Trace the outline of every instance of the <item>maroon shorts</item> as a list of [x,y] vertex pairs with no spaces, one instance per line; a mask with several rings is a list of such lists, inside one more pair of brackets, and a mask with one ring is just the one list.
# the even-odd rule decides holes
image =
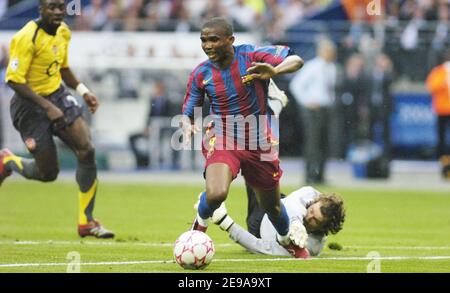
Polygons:
[[233,150],[219,149],[215,149],[215,138],[211,138],[208,143],[203,144],[202,152],[206,159],[205,171],[209,165],[216,163],[223,163],[228,165],[231,170],[233,178],[234,180],[236,178],[240,170],[246,181],[253,188],[265,191],[269,191],[277,188],[282,174],[282,170],[279,165],[278,153],[274,152],[270,153],[266,151],[258,150],[237,150],[235,147]]

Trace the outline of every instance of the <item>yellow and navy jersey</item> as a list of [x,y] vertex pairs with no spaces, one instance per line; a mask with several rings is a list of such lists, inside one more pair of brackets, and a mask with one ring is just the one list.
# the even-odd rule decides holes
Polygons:
[[43,96],[51,94],[60,87],[62,79],[59,69],[69,67],[68,62],[68,48],[71,37],[71,32],[68,26],[63,22],[59,27],[55,35],[50,35],[41,28],[36,21],[30,21],[19,31],[14,35],[10,45],[10,61],[7,69],[5,81],[10,81],[21,84],[26,84],[36,93]]

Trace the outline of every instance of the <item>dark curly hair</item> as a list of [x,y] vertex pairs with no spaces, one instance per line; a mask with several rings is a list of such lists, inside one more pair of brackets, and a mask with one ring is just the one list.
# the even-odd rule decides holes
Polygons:
[[215,28],[220,29],[225,36],[232,36],[233,34],[233,25],[226,18],[220,17],[215,17],[210,19],[203,24],[202,29],[207,28]]
[[339,232],[342,228],[345,220],[345,210],[343,201],[341,197],[333,193],[329,194],[322,194],[315,200],[311,204],[318,202],[322,203],[320,210],[323,215],[325,220],[321,229],[321,232],[328,236],[329,233],[334,234]]

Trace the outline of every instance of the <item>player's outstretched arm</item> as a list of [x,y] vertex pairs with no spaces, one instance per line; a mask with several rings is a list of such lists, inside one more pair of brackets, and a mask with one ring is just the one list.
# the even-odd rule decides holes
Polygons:
[[89,109],[90,113],[95,113],[100,105],[99,100],[84,84],[79,82],[70,68],[61,68],[60,71],[63,80],[66,85],[71,88],[76,90],[78,94],[82,96]]
[[15,91],[17,95],[29,101],[34,103],[43,109],[46,113],[50,121],[56,121],[62,118],[64,114],[61,110],[48,100],[37,94],[26,84],[17,83],[12,81],[8,81],[7,84]]
[[291,73],[295,72],[302,68],[303,64],[304,66],[304,62],[303,60],[300,56],[296,55],[291,55],[287,57],[280,64],[275,67],[276,75],[280,74]]
[[247,73],[250,75],[251,79],[261,79],[266,80],[271,78],[277,75],[287,73],[292,73],[298,70],[303,66],[304,62],[299,56],[295,55],[289,56],[278,65],[275,67],[268,63],[260,62],[256,62],[252,63],[252,66],[247,69]]
[[73,73],[69,67],[65,68],[61,68],[60,70],[61,76],[65,84],[69,87],[75,90],[80,83]]

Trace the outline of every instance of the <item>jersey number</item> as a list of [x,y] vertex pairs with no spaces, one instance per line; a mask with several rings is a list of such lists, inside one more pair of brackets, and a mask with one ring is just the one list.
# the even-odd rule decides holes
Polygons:
[[76,98],[70,95],[69,95],[65,97],[67,98],[66,99],[71,102],[76,106],[80,107],[80,106]]

